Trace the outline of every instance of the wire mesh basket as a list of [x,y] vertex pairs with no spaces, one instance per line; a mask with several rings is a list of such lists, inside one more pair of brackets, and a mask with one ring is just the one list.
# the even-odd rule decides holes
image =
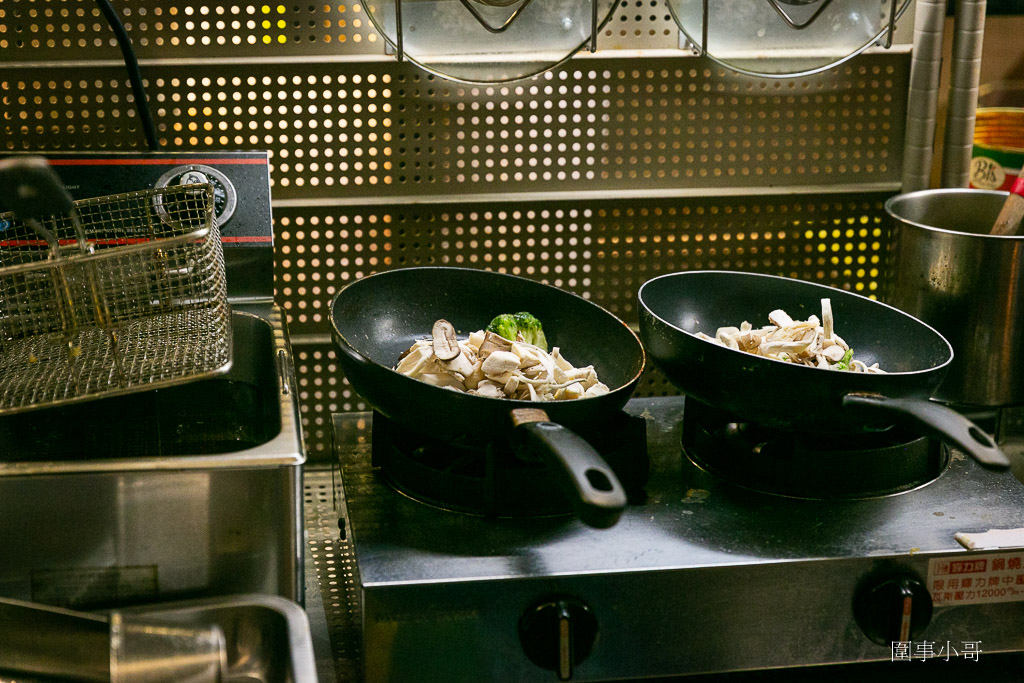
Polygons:
[[0,415],[181,383],[225,372],[231,365],[231,328],[222,245],[214,216],[213,188],[208,184],[169,187],[77,201],[69,214],[32,220],[0,213]]

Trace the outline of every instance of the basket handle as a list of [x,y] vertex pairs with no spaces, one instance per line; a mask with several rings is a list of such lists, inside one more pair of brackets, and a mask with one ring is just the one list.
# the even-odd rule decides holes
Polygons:
[[48,217],[62,215],[71,217],[79,249],[84,254],[90,252],[80,222],[76,216],[74,202],[59,177],[43,156],[16,156],[0,160],[0,203],[37,232],[47,243],[55,258],[59,257],[57,237],[41,222]]
[[[73,227],[79,252],[84,256],[92,255],[93,249],[88,243],[73,200],[46,158],[38,156],[16,156],[0,160],[0,203],[10,209],[13,215],[21,220],[46,241],[54,264],[54,285],[59,303],[63,331],[67,339],[69,359],[73,370],[73,380],[78,392],[76,349],[72,340],[79,327],[71,286],[68,279],[67,265],[62,257],[58,237],[44,224],[47,218],[62,215],[69,218]],[[92,264],[85,264],[93,320],[96,325],[105,331],[115,351],[114,358],[119,378],[125,377],[117,350],[117,334],[110,326],[110,316]]]
[[0,160],[0,199],[5,207],[21,219],[32,218],[41,219],[54,214],[69,214],[74,208],[73,200],[45,158],[36,156],[15,156]]

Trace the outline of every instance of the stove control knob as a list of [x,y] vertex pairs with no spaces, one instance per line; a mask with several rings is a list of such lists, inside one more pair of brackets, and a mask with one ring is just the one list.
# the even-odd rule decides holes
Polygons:
[[910,642],[920,635],[931,620],[933,608],[931,596],[925,585],[913,575],[899,575],[868,582],[857,592],[854,602],[854,616],[861,629],[870,640],[881,645],[891,646],[892,642]]
[[574,667],[582,662],[591,652],[598,636],[598,623],[590,608],[582,602],[570,598],[547,600],[532,607],[520,618],[518,628],[521,645],[528,658],[542,668],[555,671],[559,680],[566,681],[572,679]]

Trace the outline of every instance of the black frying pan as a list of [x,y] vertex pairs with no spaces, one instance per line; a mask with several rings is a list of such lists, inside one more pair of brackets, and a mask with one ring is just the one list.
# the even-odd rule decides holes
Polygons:
[[[614,524],[626,504],[626,496],[613,471],[585,440],[571,432],[599,425],[610,415],[622,409],[634,391],[643,370],[645,358],[639,339],[623,322],[599,306],[563,290],[523,278],[480,270],[434,267],[389,270],[356,281],[339,292],[330,306],[333,337],[346,378],[367,402],[386,417],[426,435],[466,443],[508,439],[515,445],[540,451],[563,477],[582,521],[603,528]],[[400,355],[417,340],[428,336],[435,321],[443,317],[454,325],[460,338],[485,327],[496,314],[528,311],[541,320],[550,347],[557,346],[576,367],[593,364],[600,380],[612,390],[607,394],[591,398],[541,403],[482,397],[433,386],[393,371]],[[544,410],[548,419],[537,420],[520,409]]]
[[[909,423],[919,431],[959,446],[988,468],[1006,469],[1011,464],[1003,452],[974,424],[950,408],[928,400],[954,356],[949,342],[933,328],[898,309],[850,292],[803,281],[750,273],[714,271],[690,271],[659,276],[645,283],[638,291],[641,339],[655,364],[686,394],[709,405],[725,409],[739,418],[774,427],[816,433],[846,433],[884,429],[896,422]],[[781,308],[798,321],[821,313],[820,299],[830,297],[836,332],[854,349],[854,357],[869,365],[876,362],[889,374],[871,374],[813,368],[743,353],[694,336],[699,331],[714,337],[718,326],[736,326],[747,320],[756,328],[768,324],[768,313]]]

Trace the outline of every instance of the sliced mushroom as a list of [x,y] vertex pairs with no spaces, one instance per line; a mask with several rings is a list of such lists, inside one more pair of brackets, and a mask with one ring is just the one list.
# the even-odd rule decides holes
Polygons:
[[789,326],[794,323],[793,319],[784,311],[780,309],[776,309],[770,313],[768,317],[771,322],[780,328]]
[[831,341],[834,333],[834,321],[830,299],[828,298],[821,298],[822,314],[822,322],[824,339]]
[[463,380],[472,375],[476,366],[467,357],[465,353],[460,350],[459,354],[450,360],[442,361],[442,366],[449,371],[455,373]]
[[845,355],[846,351],[840,346],[836,344],[822,350],[821,355],[831,361],[837,363],[841,361]]
[[465,377],[464,382],[468,390],[475,388],[483,381],[485,381],[486,377],[482,369],[482,361],[478,360],[473,364],[473,371]]
[[483,372],[489,377],[497,376],[509,371],[519,368],[519,357],[509,351],[494,351],[483,361],[482,368]]
[[[835,322],[830,299],[821,298],[822,319],[812,314],[807,320],[795,321],[781,309],[777,309],[768,314],[772,324],[754,331],[749,322],[745,321],[738,327],[723,326],[717,329],[714,337],[701,333],[696,333],[697,337],[731,348],[770,358],[822,369],[832,369],[852,352],[851,348],[835,331]],[[857,372],[883,372],[876,363],[870,366],[854,359],[847,369]]]
[[554,360],[556,366],[564,371],[571,370],[573,369],[573,365],[566,359],[562,355],[558,347],[554,347],[552,351],[551,356]]
[[432,347],[434,355],[440,360],[445,361],[449,361],[455,358],[461,354],[461,350],[456,335],[454,326],[449,322],[443,319],[439,319],[434,324],[432,328]]
[[475,353],[479,353],[480,348],[482,345],[485,338],[488,333],[483,330],[478,330],[470,334],[465,342],[465,345],[473,349]]
[[569,400],[583,397],[585,390],[580,382],[574,382],[560,389],[556,392],[555,397],[558,400]]
[[747,330],[741,332],[737,339],[738,346],[740,350],[748,352],[754,352],[762,344],[762,336],[759,332],[751,330]]
[[408,354],[401,360],[396,368],[396,372],[411,376],[417,376],[432,357],[432,352],[429,346],[424,343],[418,343],[413,346]]
[[[554,347],[550,353],[524,341],[511,341],[484,330],[475,331],[461,341],[454,337],[454,326],[444,320],[437,320],[430,338],[417,340],[400,358],[396,369],[409,376],[449,390],[466,392],[482,396],[537,401],[565,400],[598,395],[610,391],[598,379],[593,366],[577,368]],[[750,331],[749,323],[744,329]]]
[[533,379],[537,379],[548,375],[548,367],[542,363],[538,363],[521,369],[526,377]]
[[510,351],[512,347],[512,343],[500,336],[491,332],[485,332],[483,340],[479,347],[478,357],[482,359],[486,358],[495,351]]
[[761,346],[761,350],[765,355],[778,354],[784,353],[790,356],[797,356],[803,353],[808,349],[812,342],[810,341],[766,341]]
[[597,377],[592,365],[580,368],[574,368],[568,371],[560,370],[563,379],[559,381],[577,380],[584,381]]
[[480,382],[475,389],[471,393],[492,398],[505,398],[505,393],[500,385],[488,380]]
[[739,327],[724,327],[718,329],[716,333],[716,337],[720,343],[735,350],[740,349],[737,340],[740,333]]

